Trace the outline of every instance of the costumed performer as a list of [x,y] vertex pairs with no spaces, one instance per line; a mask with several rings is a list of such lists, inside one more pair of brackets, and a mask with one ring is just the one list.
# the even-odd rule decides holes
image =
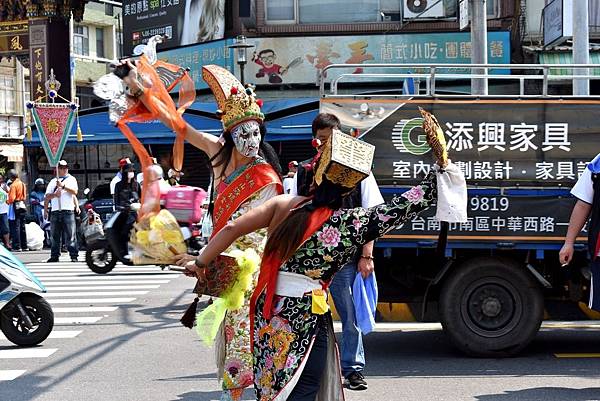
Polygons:
[[[202,75],[215,96],[219,109],[217,113],[223,124],[223,133],[220,138],[197,130],[187,124],[186,140],[207,154],[211,164],[213,175],[213,186],[215,194],[213,210],[213,237],[230,221],[234,220],[282,192],[279,164],[275,152],[264,140],[265,135],[264,116],[261,111],[262,102],[256,98],[251,88],[246,88],[226,69],[212,64],[202,67]],[[227,311],[216,339],[217,364],[222,383],[223,392],[221,400],[240,400],[244,390],[253,383],[252,357],[250,349],[249,301],[255,286],[258,273],[258,264],[243,294],[243,305]],[[230,245],[228,251],[254,249],[260,256],[266,242],[267,230],[262,228],[245,234]],[[133,92],[141,92],[140,99],[144,101],[143,86],[137,79],[137,71],[130,62],[130,73],[124,80]],[[184,255],[182,260],[194,260],[192,255]],[[161,116],[161,120],[168,125],[168,116]]]
[[[343,196],[369,174],[351,174],[347,168],[333,165],[332,151],[337,155],[335,161],[339,163],[341,154],[363,154],[368,152],[338,152],[335,145],[348,140],[359,141],[344,134],[334,132],[315,160],[314,192],[311,197],[284,195],[276,197],[230,223],[211,240],[194,262],[180,263],[201,277],[206,271],[205,267],[241,235],[268,227],[270,235],[264,252],[258,286],[252,298],[252,323],[255,389],[259,401],[282,400],[309,400],[332,401],[343,400],[343,392],[331,316],[326,299],[326,289],[336,272],[353,259],[363,245],[378,238],[427,209],[437,200],[438,204],[437,217],[460,214],[459,220],[466,219],[466,183],[460,170],[448,161],[433,168],[421,183],[386,204],[370,208],[341,209]],[[448,205],[448,200],[436,195],[443,192],[454,194],[449,199],[458,199],[460,204]],[[370,169],[373,153],[358,162]],[[444,205],[442,214],[439,205]]]

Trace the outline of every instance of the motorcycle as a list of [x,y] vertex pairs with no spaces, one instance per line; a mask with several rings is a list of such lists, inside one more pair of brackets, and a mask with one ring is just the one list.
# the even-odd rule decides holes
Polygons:
[[[94,272],[100,274],[106,274],[113,270],[117,262],[130,266],[134,264],[128,256],[128,245],[129,237],[122,235],[128,231],[130,212],[123,208],[118,207],[116,211],[104,225],[104,235],[93,241],[88,241],[85,260],[88,267]],[[169,203],[169,198],[165,199],[164,206],[171,210],[179,223],[190,254],[198,254],[206,242],[202,237],[200,222],[202,217],[201,202],[207,196],[203,190],[196,188],[181,186],[173,189],[171,198],[177,201]],[[133,204],[132,210],[138,208],[140,204]]]
[[18,346],[32,346],[40,344],[48,337],[54,326],[54,316],[51,306],[40,294],[46,292],[44,285],[16,258],[8,250],[0,246],[0,328],[7,339]]

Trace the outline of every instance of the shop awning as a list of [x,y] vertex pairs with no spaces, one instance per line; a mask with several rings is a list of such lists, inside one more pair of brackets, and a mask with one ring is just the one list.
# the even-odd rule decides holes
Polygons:
[[[311,124],[318,111],[318,100],[313,98],[305,98],[301,99],[290,99],[264,102],[263,111],[266,115],[266,120],[268,132],[267,141],[280,141],[299,140],[311,138]],[[80,112],[80,124],[83,135],[83,142],[76,142],[76,124],[69,135],[67,146],[76,146],[115,143],[127,143],[126,139],[115,125],[111,123],[108,117],[107,107],[87,110]],[[196,129],[219,136],[222,132],[221,122],[215,116],[216,106],[215,102],[205,103],[195,102],[184,115],[185,120]],[[174,139],[174,134],[160,122],[152,122],[141,124],[130,124],[131,129],[144,144],[172,144]],[[24,141],[25,147],[41,147],[41,142],[34,126],[32,141]]]
[[[573,64],[573,57],[571,52],[541,52],[539,55],[539,64]],[[551,75],[572,75],[571,69],[563,68],[549,69]],[[600,64],[600,52],[590,52],[589,57],[589,64]],[[600,76],[600,68],[590,68],[589,71],[590,75],[596,75]]]
[[0,154],[8,159],[9,162],[22,162],[23,158],[24,148],[22,144],[5,144],[0,146]]

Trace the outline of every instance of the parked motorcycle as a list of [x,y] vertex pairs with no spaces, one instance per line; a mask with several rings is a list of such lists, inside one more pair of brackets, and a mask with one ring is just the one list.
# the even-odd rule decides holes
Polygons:
[[17,345],[22,346],[33,346],[41,343],[48,337],[53,328],[54,322],[54,315],[51,307],[45,299],[39,294],[46,292],[45,287],[22,263],[7,250],[0,246],[0,328],[7,339]]

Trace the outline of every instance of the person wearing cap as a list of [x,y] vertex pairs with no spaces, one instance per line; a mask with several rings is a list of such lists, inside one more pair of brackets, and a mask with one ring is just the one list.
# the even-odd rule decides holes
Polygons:
[[[328,309],[326,289],[335,275],[354,258],[357,249],[392,230],[399,225],[414,218],[442,198],[437,183],[457,178],[455,186],[465,194],[460,203],[454,206],[461,211],[462,219],[466,218],[466,183],[459,167],[442,161],[430,171],[421,183],[387,203],[376,207],[343,209],[344,195],[353,190],[367,175],[345,174],[346,168],[331,168],[332,141],[328,140],[313,163],[314,183],[310,196],[279,195],[231,222],[212,239],[195,260],[178,263],[191,273],[203,278],[207,272],[206,266],[225,250],[238,237],[261,228],[270,229],[257,286],[251,299],[255,388],[257,400],[312,401],[316,400],[339,401],[344,398],[331,314]],[[336,159],[335,163],[356,171],[352,160],[346,163]]]
[[77,195],[78,191],[78,184],[76,178],[69,174],[68,167],[68,163],[64,160],[60,160],[57,167],[57,176],[50,181],[46,189],[45,198],[50,201],[51,210],[50,214],[51,232],[51,256],[47,263],[55,263],[59,261],[61,242],[61,237],[65,234],[67,241],[66,245],[72,262],[77,262],[78,254],[76,239],[76,226],[75,211],[76,207],[74,199]]
[[286,176],[283,180],[283,185],[285,195],[286,194],[290,194],[291,192],[298,165],[298,161],[292,161],[288,163],[288,172]]
[[25,217],[27,213],[27,210],[25,202],[26,196],[26,186],[20,179],[16,171],[17,170],[10,170],[8,174],[11,183],[9,189],[9,193],[7,203],[13,208],[14,216],[13,220],[9,219],[10,233],[12,241],[12,247],[14,251],[27,251],[27,243],[25,227]]
[[115,195],[115,188],[117,183],[121,181],[122,177],[122,170],[124,166],[128,164],[132,164],[129,158],[123,158],[119,160],[119,169],[118,171],[111,181],[109,185],[111,197]]
[[34,183],[34,188],[30,194],[29,199],[31,207],[32,214],[34,215],[36,223],[41,227],[43,223],[44,219],[44,215],[43,211],[44,209],[45,191],[45,181],[41,178],[37,178]]
[[[342,323],[342,337],[340,350],[341,358],[341,367],[346,386],[352,390],[366,390],[368,386],[363,373],[366,363],[363,344],[362,332],[356,318],[355,310],[362,305],[355,305],[352,288],[359,271],[365,280],[374,272],[374,259],[373,254],[374,242],[370,241],[357,250],[355,257],[336,275],[330,286],[333,301]],[[345,208],[363,207],[367,208],[376,206],[385,202],[372,172],[367,178],[363,180],[349,193],[344,198],[343,204]],[[312,123],[312,131],[317,151],[326,143],[333,132],[340,129],[341,125],[339,120],[335,115],[328,113],[319,113]],[[311,165],[312,159],[301,163],[292,185],[291,194],[306,196],[310,193],[314,175]]]

